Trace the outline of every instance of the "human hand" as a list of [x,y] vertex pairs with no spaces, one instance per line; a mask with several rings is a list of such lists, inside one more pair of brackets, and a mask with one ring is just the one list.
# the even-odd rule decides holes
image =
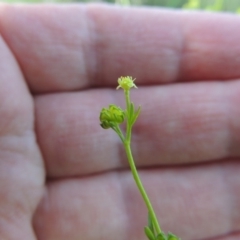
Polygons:
[[142,230],[146,222],[146,209],[131,176],[120,140],[113,131],[105,131],[99,125],[99,113],[101,108],[111,103],[122,106],[124,101],[121,92],[115,90],[118,76],[130,75],[134,77],[139,88],[131,92],[135,105],[142,105],[142,112],[133,129],[132,144],[133,152],[141,177],[158,216],[162,229],[166,232],[171,231],[184,240],[197,239],[234,240],[240,238],[240,162],[240,111],[238,106],[240,99],[240,59],[239,34],[240,17],[226,14],[194,13],[150,8],[125,8],[102,5],[69,5],[15,6],[1,5],[0,10],[0,67],[0,135],[0,239],[20,240],[135,240],[146,239]]

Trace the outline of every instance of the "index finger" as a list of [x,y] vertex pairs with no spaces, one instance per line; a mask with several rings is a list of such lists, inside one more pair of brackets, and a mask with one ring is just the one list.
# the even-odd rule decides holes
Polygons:
[[117,6],[89,4],[90,5],[70,5],[58,6],[54,5],[32,6],[15,6],[1,5],[0,10],[0,31],[16,57],[20,65],[31,90],[38,93],[75,90],[99,86],[103,87],[114,86],[117,78],[122,75],[130,75],[138,78],[138,84],[155,84],[195,80],[224,80],[238,78],[240,74],[240,47],[239,43],[240,37],[239,27],[240,23],[240,18],[230,14],[215,14],[196,12],[192,13],[188,12],[148,8],[125,8]]

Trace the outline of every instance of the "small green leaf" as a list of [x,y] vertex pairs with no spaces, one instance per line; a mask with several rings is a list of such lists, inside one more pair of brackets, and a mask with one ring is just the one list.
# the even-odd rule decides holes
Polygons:
[[154,234],[151,229],[147,226],[145,226],[144,229],[145,233],[149,240],[155,240],[155,238]]
[[149,212],[148,213],[148,226],[155,236],[155,234],[153,224],[151,216]]
[[137,119],[139,115],[141,110],[141,106],[140,105],[135,113],[135,118]]
[[171,233],[168,233],[168,237],[167,240],[180,240],[177,236]]
[[161,233],[157,235],[156,240],[168,240],[166,235],[162,232]]
[[140,113],[141,109],[141,107],[139,106],[136,112],[135,112],[131,122],[132,126],[133,125],[137,119]]
[[133,119],[132,118],[134,114],[134,105],[131,101],[129,111],[129,119]]

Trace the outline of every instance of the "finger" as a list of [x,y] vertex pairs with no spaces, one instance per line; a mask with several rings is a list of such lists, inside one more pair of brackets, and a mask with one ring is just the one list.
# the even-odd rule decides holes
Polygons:
[[[147,210],[133,181],[131,174],[127,171],[109,173],[82,178],[49,182],[46,193],[34,219],[34,225],[39,240],[58,239],[77,239],[81,238],[86,240],[101,239],[110,240],[135,239],[144,240],[143,228],[147,223]],[[146,188],[164,232],[170,231],[187,240],[194,239],[210,239],[215,238],[225,240],[233,233],[240,233],[240,215],[239,206],[240,194],[238,190],[240,186],[240,166],[239,161],[229,161],[210,164],[140,171],[140,175]]]
[[240,35],[238,30],[240,25],[240,18],[234,15],[226,14],[193,13],[169,10],[141,8],[125,8],[114,6],[101,5],[47,6],[1,6],[0,28],[3,35],[16,56],[31,89],[36,92],[63,91],[87,88],[93,86],[113,86],[118,76],[129,75],[136,77],[140,84],[155,84],[189,80],[202,80],[217,79],[222,80],[240,78],[240,49],[239,45]]
[[[132,91],[132,98],[135,105],[142,105],[142,111],[139,118],[133,127],[132,142],[133,155],[136,160],[138,166],[149,166],[171,164],[193,163],[205,161],[210,161],[240,156],[239,146],[240,142],[240,126],[239,122],[240,114],[239,109],[240,81],[232,81],[232,82],[192,83],[158,87],[141,88]],[[124,108],[122,91],[98,90],[90,90],[85,92],[60,94],[51,94],[37,97],[35,101],[36,105],[36,126],[39,144],[45,158],[48,177],[64,177],[98,172],[127,166],[127,162],[121,142],[115,131],[102,129],[99,125],[99,115],[101,108],[114,103]]]
[[36,142],[33,125],[34,121],[33,110],[33,100],[30,96],[21,72],[18,65],[11,52],[3,40],[0,36],[0,128],[0,233],[1,239],[21,239],[32,240],[36,239],[35,234],[33,231],[31,222],[33,213],[41,197],[43,188],[42,186],[44,181],[43,164]]

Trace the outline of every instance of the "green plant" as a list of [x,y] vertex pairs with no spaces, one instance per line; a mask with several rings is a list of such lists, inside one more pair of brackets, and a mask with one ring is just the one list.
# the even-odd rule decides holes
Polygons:
[[[130,89],[134,87],[137,88],[132,77],[126,76],[128,77],[120,77],[118,80],[118,85],[117,89],[122,88],[124,92],[126,104],[126,111],[117,106],[112,104],[107,108],[103,108],[100,113],[100,117],[101,127],[105,129],[111,128],[117,133],[121,140],[125,149],[128,160],[133,177],[145,203],[148,210],[148,226],[144,227],[145,233],[149,240],[180,240],[179,238],[171,233],[165,234],[161,229],[159,224],[155,213],[151,203],[141,181],[136,168],[132,154],[131,147],[131,136],[132,128],[140,113],[141,108],[139,106],[136,110],[134,104],[130,100]],[[126,132],[124,135],[119,125],[123,123],[126,119]]]
[[182,6],[182,7],[186,9],[199,9],[200,7],[200,0],[187,0],[189,1]]

